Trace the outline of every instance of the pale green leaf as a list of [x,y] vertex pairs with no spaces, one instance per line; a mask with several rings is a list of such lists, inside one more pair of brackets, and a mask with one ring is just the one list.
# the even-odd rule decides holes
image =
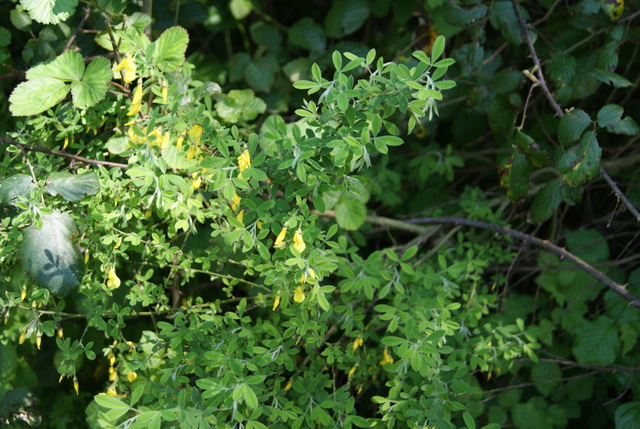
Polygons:
[[365,204],[355,199],[346,199],[337,204],[335,209],[336,219],[340,227],[349,230],[354,230],[359,228],[364,222],[366,218],[366,208]]
[[266,112],[266,104],[259,98],[255,96],[253,90],[230,90],[226,97],[216,104],[216,110],[219,116],[224,120],[233,124],[243,121],[249,121],[254,119],[260,114]]
[[85,70],[84,60],[78,52],[69,50],[52,60],[38,65],[28,70],[25,77],[29,80],[40,78],[54,78],[69,82],[70,81],[77,81],[81,80]]
[[32,19],[43,24],[57,24],[65,21],[73,14],[78,3],[78,0],[21,0],[21,4],[28,12]]
[[94,106],[105,97],[107,90],[107,85],[112,77],[112,73],[109,61],[106,58],[100,57],[95,59],[88,65],[82,78],[79,82],[73,82],[71,88],[73,99],[73,103],[76,107],[83,108]]
[[30,194],[28,192],[36,186],[30,176],[26,174],[16,174],[8,177],[0,181],[0,206],[5,206],[13,204],[19,197],[26,197]]
[[154,56],[158,67],[167,72],[175,72],[180,70],[185,60],[185,55],[189,39],[187,31],[181,27],[173,27],[164,31],[160,37],[155,42],[155,52]]
[[14,116],[29,116],[44,112],[54,106],[66,97],[71,87],[59,79],[49,78],[38,78],[22,83],[15,88],[10,97],[10,110]]
[[241,20],[247,17],[253,10],[253,3],[249,0],[230,0],[229,6],[231,13],[236,20]]

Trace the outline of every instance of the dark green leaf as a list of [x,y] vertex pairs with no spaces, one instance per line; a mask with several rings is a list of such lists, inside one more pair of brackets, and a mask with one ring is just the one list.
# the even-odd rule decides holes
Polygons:
[[515,137],[518,148],[524,153],[529,161],[536,167],[542,167],[548,165],[550,158],[549,153],[540,146],[533,138],[521,131],[518,131]]
[[602,69],[589,69],[589,74],[599,81],[603,83],[611,85],[617,88],[621,88],[628,87],[634,84],[622,76],[608,70]]
[[574,342],[572,350],[578,362],[582,364],[592,363],[599,364],[611,364],[615,361],[617,352],[620,350],[620,345],[617,327],[614,321],[605,316],[599,316],[592,321],[587,321],[580,325],[576,330],[576,338]]
[[577,186],[585,183],[592,179],[598,174],[600,166],[601,150],[594,132],[591,131],[584,134],[577,145],[567,150],[558,163],[558,168],[563,174],[564,180],[571,186]]
[[598,125],[603,128],[612,133],[632,136],[638,134],[640,132],[640,128],[636,122],[632,118],[628,116],[621,120],[624,111],[621,106],[614,104],[608,104],[601,108],[597,116]]
[[566,237],[566,246],[568,250],[588,262],[592,263],[605,262],[609,257],[609,249],[607,241],[601,233],[594,229],[580,229],[580,230],[569,232]]
[[274,25],[260,21],[251,24],[250,31],[253,41],[259,45],[264,46],[270,49],[274,49],[282,44],[282,35]]
[[30,277],[39,285],[47,288],[56,294],[63,295],[79,286],[84,270],[84,261],[80,252],[71,240],[77,233],[74,220],[67,214],[54,211],[52,214],[42,214],[42,225],[39,230],[33,225],[26,229],[23,233],[24,240],[22,244],[21,255],[24,268]]
[[559,53],[551,57],[546,67],[546,74],[558,84],[570,83],[576,73],[576,58],[563,53]]
[[362,27],[369,14],[369,6],[367,0],[341,0],[333,3],[325,19],[325,31],[327,36],[333,38],[340,38],[353,33]]
[[289,42],[294,45],[298,46],[311,51],[317,51],[324,50],[326,45],[326,37],[323,28],[309,17],[305,17],[297,22],[289,29],[288,34]]
[[529,174],[531,170],[531,165],[526,158],[515,145],[514,145],[511,156],[506,163],[502,166],[500,183],[507,191],[508,197],[513,201],[526,197],[529,187]]
[[267,62],[262,60],[254,60],[247,65],[245,71],[245,79],[247,82],[255,91],[268,92],[273,84],[274,77]]
[[640,429],[640,402],[635,401],[633,402],[629,402],[619,406],[615,412],[615,429]]
[[85,195],[92,195],[96,193],[100,185],[98,178],[93,172],[88,172],[81,174],[72,174],[66,171],[52,173],[47,183],[46,190],[50,195],[60,195],[67,200],[73,202],[82,200]]
[[[487,13],[487,7],[483,5],[479,5],[471,7],[462,7],[453,2],[447,1],[442,7],[441,12],[445,20],[450,24],[459,27],[463,27],[484,17]],[[432,58],[433,62],[438,56]]]
[[531,221],[534,223],[539,223],[549,218],[557,207],[564,201],[570,204],[575,204],[578,200],[582,192],[582,187],[572,188],[568,187],[558,180],[552,180],[543,186],[534,198],[530,211],[531,215]]
[[562,116],[558,128],[558,134],[561,145],[567,145],[579,139],[582,134],[591,123],[591,119],[587,113],[580,109],[575,109]]

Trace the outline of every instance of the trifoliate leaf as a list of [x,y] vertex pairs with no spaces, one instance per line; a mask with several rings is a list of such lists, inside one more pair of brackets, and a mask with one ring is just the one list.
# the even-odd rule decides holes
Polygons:
[[156,65],[164,71],[171,72],[179,71],[184,63],[187,46],[189,42],[189,37],[187,31],[181,27],[173,27],[164,31],[160,37],[155,42],[155,52],[154,56],[156,61]]
[[23,232],[23,241],[21,252],[23,266],[28,275],[39,285],[48,289],[54,293],[64,295],[79,286],[84,271],[84,261],[81,254],[72,241],[72,237],[78,234],[73,219],[66,213],[55,211],[50,214],[42,214],[42,228],[38,229],[34,224]]
[[575,109],[562,116],[558,128],[558,134],[561,145],[567,145],[579,139],[582,134],[591,123],[591,119],[587,113],[580,109]]
[[601,108],[597,117],[598,125],[603,128],[612,133],[632,136],[637,134],[640,132],[640,128],[634,119],[628,116],[622,119],[622,116],[624,111],[621,106],[614,104],[608,104]]
[[577,186],[585,183],[592,179],[598,174],[600,166],[600,160],[602,151],[598,143],[595,133],[591,131],[584,134],[577,145],[567,150],[558,163],[558,167],[563,174],[564,180],[571,186]]
[[18,174],[6,178],[0,181],[0,206],[7,206],[13,204],[19,197],[24,196],[24,197],[28,196],[30,190],[36,186],[29,175],[23,174]]
[[70,86],[58,79],[52,78],[38,78],[22,83],[15,88],[10,97],[10,110],[14,116],[29,116],[44,112],[58,103],[65,98],[69,91]]
[[100,57],[95,59],[89,64],[80,81],[73,82],[71,88],[73,99],[73,103],[76,107],[83,108],[94,106],[105,97],[107,90],[107,83],[112,79],[112,74],[109,61],[106,58]]
[[366,206],[361,202],[355,199],[346,199],[337,204],[335,211],[338,224],[341,227],[348,230],[356,230],[363,224],[366,218]]
[[81,174],[72,174],[66,171],[51,174],[45,189],[51,195],[60,195],[65,199],[72,202],[79,201],[83,199],[85,195],[92,195],[96,193],[100,185],[98,178],[93,172],[88,172]]
[[73,14],[78,3],[78,0],[21,0],[21,4],[28,12],[32,19],[43,24],[57,24],[65,21]]

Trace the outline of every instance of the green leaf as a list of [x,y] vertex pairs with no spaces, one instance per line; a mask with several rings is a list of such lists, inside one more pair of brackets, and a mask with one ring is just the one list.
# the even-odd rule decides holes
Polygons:
[[259,21],[252,24],[250,28],[250,33],[254,42],[260,46],[264,46],[270,49],[275,49],[281,45],[283,39],[282,35],[274,25],[261,21]]
[[567,150],[558,163],[558,168],[563,174],[564,180],[571,186],[577,186],[585,183],[592,179],[598,174],[600,166],[601,150],[594,132],[591,131],[584,134],[578,145]]
[[397,346],[406,342],[407,340],[404,338],[393,336],[386,336],[381,339],[381,342],[383,345],[391,347],[392,346]]
[[96,403],[102,407],[110,409],[118,409],[122,408],[129,409],[129,406],[116,396],[112,396],[104,394],[100,394],[93,397]]
[[65,21],[73,14],[78,3],[78,0],[20,0],[22,5],[33,19],[38,22],[44,24],[57,24]]
[[342,0],[333,3],[325,19],[324,27],[327,36],[333,38],[340,38],[353,33],[362,27],[369,15],[369,6],[367,0]]
[[445,37],[441,35],[437,37],[432,46],[431,58],[431,62],[436,62],[444,50],[445,46]]
[[473,417],[467,412],[463,412],[463,419],[468,429],[474,429],[476,428],[476,424]]
[[66,213],[54,211],[50,214],[41,214],[42,224],[40,230],[33,225],[23,231],[23,241],[21,251],[23,266],[28,275],[39,285],[47,288],[56,294],[63,295],[79,286],[84,271],[84,261],[80,252],[71,240],[77,233],[74,220]]
[[500,172],[501,174],[500,184],[507,190],[508,197],[513,201],[526,197],[529,187],[529,174],[531,170],[531,165],[526,158],[515,145],[512,150],[511,156],[502,167]]
[[536,167],[542,167],[548,165],[550,158],[549,153],[540,146],[533,138],[521,131],[518,131],[515,136],[516,143],[518,147],[526,156],[529,161]]
[[632,118],[628,116],[621,120],[624,110],[621,106],[614,104],[609,104],[602,107],[598,113],[597,117],[598,125],[603,128],[612,133],[632,136],[638,134],[640,128],[636,122]]
[[576,73],[576,58],[563,53],[559,53],[551,57],[546,67],[546,74],[559,85],[565,83],[570,83]]
[[305,17],[294,24],[289,28],[288,34],[289,42],[294,45],[298,46],[311,51],[321,51],[325,49],[326,43],[326,37],[323,28],[309,17]]
[[[494,2],[489,12],[490,21],[492,26],[496,29],[500,30],[505,39],[515,45],[520,45],[523,41],[522,33],[518,18],[514,9],[511,1],[505,0]],[[525,9],[520,9],[526,22],[528,18],[528,15]]]
[[51,195],[60,195],[65,199],[72,202],[79,201],[83,199],[85,195],[92,195],[96,193],[100,185],[98,178],[93,172],[88,172],[81,174],[72,174],[66,171],[52,173],[47,182],[46,191]]
[[247,82],[255,91],[268,92],[273,84],[274,78],[272,71],[270,69],[268,62],[261,59],[251,61],[246,67],[244,75]]
[[539,223],[549,218],[557,207],[564,201],[570,204],[575,204],[579,199],[582,193],[582,187],[572,188],[567,186],[558,180],[552,180],[544,185],[536,195],[534,199],[530,211],[532,223]]
[[598,316],[594,321],[586,321],[576,328],[576,336],[572,350],[578,362],[582,364],[611,364],[615,361],[617,353],[620,349],[620,342],[618,338],[618,332],[616,323],[611,319],[605,316]]
[[[487,7],[483,5],[479,5],[472,7],[464,7],[459,6],[453,2],[448,1],[444,3],[441,11],[443,18],[450,24],[457,27],[463,27],[484,17],[487,13]],[[432,57],[433,62],[440,55]]]
[[590,263],[596,263],[603,262],[609,259],[609,248],[607,240],[601,233],[594,229],[585,228],[567,233],[566,238],[566,245],[567,249],[579,257]]
[[266,111],[266,104],[259,98],[255,96],[253,90],[247,89],[245,90],[230,90],[226,97],[216,104],[216,110],[219,116],[224,120],[233,124],[243,121],[249,121],[255,119],[258,115]]
[[28,70],[25,77],[29,80],[40,78],[54,78],[66,81],[77,81],[81,80],[85,70],[84,60],[78,52],[74,51],[67,51],[52,60],[38,65]]
[[28,197],[30,190],[36,187],[30,175],[24,174],[16,174],[8,177],[0,181],[0,206],[6,206],[11,205],[20,197]]
[[335,208],[336,218],[339,226],[348,230],[354,230],[359,228],[364,222],[366,218],[366,208],[365,204],[355,199],[347,199],[338,203]]
[[563,115],[558,126],[558,134],[561,145],[567,145],[579,139],[582,134],[592,122],[588,114],[584,111],[580,109],[575,109]]
[[66,97],[69,91],[70,87],[60,80],[52,78],[39,78],[22,83],[15,88],[10,97],[10,110],[14,116],[32,116],[43,112],[53,107]]
[[531,368],[531,380],[535,385],[536,389],[546,396],[560,386],[560,382],[551,382],[554,380],[559,380],[562,376],[562,372],[558,364],[554,362],[539,362]]
[[175,72],[180,71],[185,60],[185,55],[189,40],[188,32],[183,27],[171,27],[163,32],[161,36],[155,41],[155,51],[154,56],[157,66],[165,72]]
[[611,85],[617,88],[623,88],[628,87],[633,85],[633,83],[622,76],[616,73],[603,69],[589,69],[588,72],[590,75],[599,81],[606,84]]
[[244,384],[243,393],[243,397],[245,402],[249,408],[254,409],[259,405],[258,399],[255,393],[251,387],[247,384]]
[[253,5],[250,0],[231,0],[229,3],[229,9],[234,18],[239,21],[245,18],[250,15],[253,10]]
[[98,57],[89,64],[84,73],[82,80],[72,83],[71,88],[73,100],[73,104],[77,107],[82,108],[92,107],[104,99],[107,92],[107,84],[112,78],[112,73],[110,63],[106,58]]
[[635,401],[626,403],[617,407],[614,418],[615,422],[615,429],[640,429],[640,402]]

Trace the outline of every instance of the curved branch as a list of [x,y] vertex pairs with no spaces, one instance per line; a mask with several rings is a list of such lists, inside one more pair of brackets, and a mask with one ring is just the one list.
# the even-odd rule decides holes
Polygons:
[[107,161],[103,161],[85,158],[80,156],[67,153],[62,151],[52,150],[44,148],[31,146],[20,143],[0,136],[0,141],[17,147],[24,151],[33,151],[64,157],[70,159],[86,164],[109,167],[113,167],[122,169],[126,169],[129,165]]

